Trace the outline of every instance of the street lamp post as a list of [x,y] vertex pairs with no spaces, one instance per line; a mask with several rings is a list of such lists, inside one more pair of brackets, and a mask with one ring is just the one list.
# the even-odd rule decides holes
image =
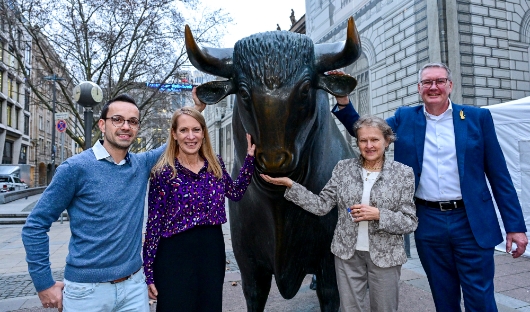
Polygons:
[[103,98],[103,93],[101,88],[96,84],[90,81],[84,81],[75,87],[73,91],[74,100],[79,104],[84,107],[85,135],[85,149],[91,148],[92,132],[93,116],[93,112],[92,107],[100,104]]
[[43,78],[46,80],[53,81],[52,88],[52,102],[53,100],[52,109],[52,131],[51,154],[51,176],[53,177],[55,170],[55,158],[56,154],[55,137],[56,132],[55,131],[55,124],[56,102],[57,102],[56,95],[56,86],[55,82],[57,81],[64,80],[66,79],[58,77],[56,76],[58,75],[54,74],[51,76],[47,76]]

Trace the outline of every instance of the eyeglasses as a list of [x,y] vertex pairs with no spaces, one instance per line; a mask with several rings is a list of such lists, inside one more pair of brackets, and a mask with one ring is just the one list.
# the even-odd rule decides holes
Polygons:
[[103,119],[105,120],[110,119],[112,123],[115,127],[121,127],[126,123],[124,122],[128,122],[130,128],[134,129],[136,130],[140,128],[140,120],[136,118],[132,118],[127,120],[124,117],[117,115],[106,118]]
[[442,87],[446,85],[449,80],[448,78],[439,78],[435,80],[424,80],[420,81],[421,86],[424,87],[429,88],[434,84],[437,86]]

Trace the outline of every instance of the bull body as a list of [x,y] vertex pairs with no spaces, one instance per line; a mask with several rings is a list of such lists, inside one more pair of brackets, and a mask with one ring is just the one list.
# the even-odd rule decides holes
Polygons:
[[356,85],[356,80],[348,76],[324,76],[323,72],[351,64],[360,55],[360,44],[353,20],[349,19],[346,43],[314,46],[311,40],[303,35],[287,32],[272,32],[257,34],[238,41],[233,49],[198,48],[188,28],[186,30],[186,44],[190,60],[198,69],[230,79],[226,81],[214,81],[198,87],[197,94],[202,101],[208,104],[214,104],[229,94],[237,94],[232,123],[235,147],[235,162],[233,175],[237,176],[246,156],[246,142],[245,133],[250,133],[256,146],[256,168],[254,177],[242,200],[238,202],[230,202],[230,215],[232,242],[235,256],[241,272],[243,290],[249,311],[264,311],[273,274],[280,294],[288,300],[296,295],[305,276],[312,273],[317,275],[317,293],[322,311],[339,311],[339,300],[334,267],[334,259],[330,247],[337,220],[336,208],[322,218],[312,214],[284,199],[285,188],[266,183],[259,176],[260,172],[275,176],[287,176],[318,194],[330,178],[333,168],[340,159],[353,157],[353,151],[346,142],[331,117],[326,91],[336,95],[344,95],[350,93]]

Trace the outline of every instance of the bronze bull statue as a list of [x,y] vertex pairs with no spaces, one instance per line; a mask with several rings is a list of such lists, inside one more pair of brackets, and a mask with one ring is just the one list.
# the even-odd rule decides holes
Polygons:
[[337,209],[322,218],[309,213],[283,198],[285,188],[266,183],[259,177],[260,173],[276,176],[288,176],[317,194],[331,177],[332,169],[340,159],[354,157],[353,151],[344,139],[331,116],[327,92],[336,95],[347,95],[355,88],[357,81],[349,76],[325,76],[324,72],[346,66],[354,62],[361,54],[361,46],[353,18],[348,21],[346,42],[314,45],[309,37],[297,33],[277,31],[256,34],[238,41],[233,48],[199,48],[188,26],[185,31],[186,47],[190,61],[198,70],[229,79],[225,81],[213,81],[197,87],[197,97],[207,104],[214,104],[230,94],[236,95],[232,124],[235,144],[235,162],[233,175],[237,175],[246,155],[245,133],[250,133],[256,146],[256,170],[252,181],[242,201],[231,202],[229,212],[233,249],[241,273],[243,289],[249,311],[264,311],[273,274],[280,294],[288,300],[296,295],[305,276],[312,273],[317,275],[317,293],[322,311],[339,311],[339,300],[334,265],[334,257],[329,250],[337,220]]

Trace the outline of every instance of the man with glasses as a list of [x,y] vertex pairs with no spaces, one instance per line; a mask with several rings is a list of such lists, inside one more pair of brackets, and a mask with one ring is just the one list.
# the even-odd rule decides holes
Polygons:
[[[490,110],[455,104],[449,98],[453,85],[450,68],[440,63],[430,63],[422,67],[418,74],[418,90],[425,105],[410,107],[401,107],[387,121],[399,138],[395,143],[395,160],[412,167],[416,178],[415,198],[419,224],[415,234],[416,245],[421,262],[428,278],[437,311],[460,311],[461,293],[462,289],[465,311],[497,311],[494,295],[494,247],[504,241],[486,179],[490,183],[506,232],[506,251],[515,258],[524,254],[527,244],[526,229],[521,207],[496,135]],[[339,97],[333,112],[345,126],[353,136],[353,125],[359,116],[347,97]],[[512,243],[517,245],[512,251]]]
[[[112,99],[103,106],[98,124],[103,136],[93,147],[64,161],[57,169],[52,181],[29,216],[22,231],[22,237],[27,255],[28,269],[42,304],[46,308],[58,308],[61,312],[63,307],[68,311],[149,311],[148,298],[141,257],[142,231],[146,190],[151,169],[165,149],[165,145],[149,152],[136,154],[127,151],[136,138],[140,127],[140,113],[134,99],[125,94]],[[66,208],[70,218],[71,237],[64,275],[64,283],[53,279],[49,261],[49,245],[47,233],[52,224]],[[193,93],[197,110],[204,108]]]

